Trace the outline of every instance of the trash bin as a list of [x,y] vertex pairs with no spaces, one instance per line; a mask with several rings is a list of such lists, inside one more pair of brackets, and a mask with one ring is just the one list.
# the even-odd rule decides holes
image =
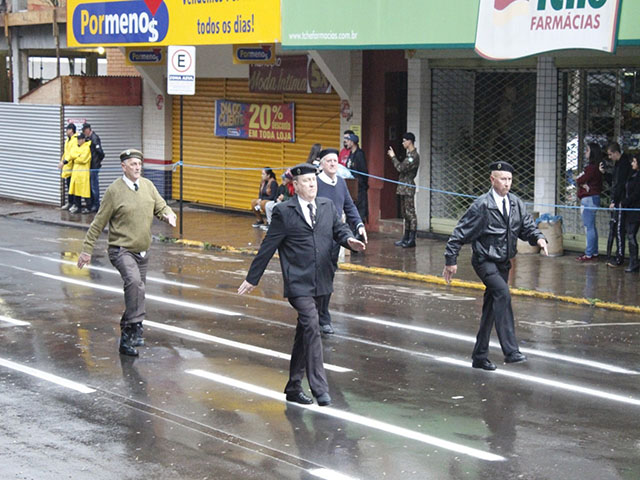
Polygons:
[[[537,244],[532,246],[529,242],[518,239],[517,242],[517,251],[518,255],[526,255],[539,254],[540,248]],[[533,212],[532,217],[536,220],[539,216],[539,212]]]
[[562,256],[564,253],[563,247],[562,224],[562,216],[553,216],[549,214],[543,214],[535,221],[538,228],[544,235],[548,243],[548,250],[549,256]]

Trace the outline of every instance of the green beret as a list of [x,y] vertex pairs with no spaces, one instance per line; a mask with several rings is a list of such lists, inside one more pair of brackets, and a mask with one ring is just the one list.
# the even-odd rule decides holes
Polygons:
[[143,154],[141,151],[134,149],[128,149],[122,152],[121,151],[120,158],[121,162],[123,162],[130,158],[136,158],[142,161],[144,160]]

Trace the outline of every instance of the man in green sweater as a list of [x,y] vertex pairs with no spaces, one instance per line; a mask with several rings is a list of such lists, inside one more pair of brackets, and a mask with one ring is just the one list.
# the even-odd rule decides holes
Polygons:
[[176,227],[176,216],[160,195],[151,181],[141,177],[143,154],[139,150],[129,149],[120,154],[123,177],[113,182],[106,191],[98,212],[90,226],[84,241],[83,248],[77,263],[79,269],[90,263],[95,243],[106,225],[109,224],[108,249],[109,259],[121,275],[124,285],[125,309],[120,322],[121,332],[119,351],[123,355],[137,356],[138,352],[134,347],[144,345],[142,334],[142,324],[145,314],[145,284],[151,238],[151,224],[154,216]]

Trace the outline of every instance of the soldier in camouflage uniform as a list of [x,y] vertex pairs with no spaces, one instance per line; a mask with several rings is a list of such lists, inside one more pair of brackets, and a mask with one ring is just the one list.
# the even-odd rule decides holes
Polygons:
[[395,243],[396,246],[400,246],[404,248],[411,248],[416,246],[415,239],[416,239],[417,221],[415,209],[415,195],[416,189],[414,180],[417,174],[419,166],[419,155],[414,145],[415,137],[413,133],[407,132],[402,137],[402,144],[406,151],[406,158],[402,162],[398,160],[393,149],[389,147],[388,154],[399,173],[399,183],[396,193],[400,196],[401,202],[401,209],[404,222],[404,234],[403,238]]

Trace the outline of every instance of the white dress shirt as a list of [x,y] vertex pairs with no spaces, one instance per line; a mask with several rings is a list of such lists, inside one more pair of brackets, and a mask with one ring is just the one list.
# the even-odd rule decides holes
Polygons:
[[[492,191],[493,197],[499,210],[508,217],[510,212],[510,202],[507,196],[500,196],[492,187]],[[506,208],[506,212],[503,212],[503,201],[506,197],[506,203],[505,201]]]
[[[122,175],[124,176],[122,177],[125,183],[131,190],[136,191],[139,187],[139,180],[135,181],[137,182],[132,182],[126,175]],[[137,185],[137,189],[136,187]]]
[[316,206],[315,201],[309,202],[305,200],[298,196],[298,200],[300,204],[305,219],[309,225],[313,227],[312,221],[311,220],[310,213],[309,209],[307,205],[312,204],[314,213],[317,220],[317,210]]

